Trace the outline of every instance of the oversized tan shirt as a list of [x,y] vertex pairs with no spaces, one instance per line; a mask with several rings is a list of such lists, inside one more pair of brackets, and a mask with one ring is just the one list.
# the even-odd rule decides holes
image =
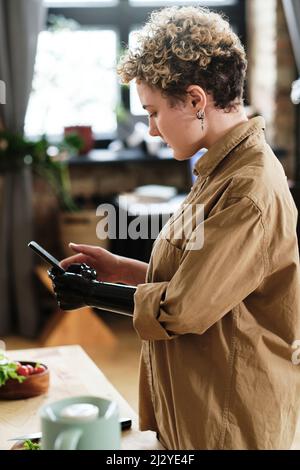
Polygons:
[[[139,396],[140,428],[158,432],[162,443],[169,449],[288,449],[293,441],[300,404],[300,365],[292,361],[294,341],[300,340],[300,289],[299,256],[296,233],[297,213],[282,166],[265,141],[263,118],[257,117],[236,127],[212,147],[197,163],[195,169],[198,177],[183,205],[171,218],[154,244],[147,274],[147,283],[138,286],[135,297],[134,326],[143,341],[140,368],[140,391]],[[175,236],[182,213],[195,204],[204,204],[204,222],[192,220],[194,233],[204,230],[204,243],[201,249],[188,249],[188,235],[181,238]]]

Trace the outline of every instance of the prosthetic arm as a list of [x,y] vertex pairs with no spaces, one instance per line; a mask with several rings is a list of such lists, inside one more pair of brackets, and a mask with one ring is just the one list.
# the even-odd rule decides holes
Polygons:
[[64,310],[70,310],[80,308],[84,306],[89,306],[98,308],[102,310],[109,311],[129,316],[133,316],[134,304],[134,294],[136,290],[136,286],[129,286],[121,284],[116,284],[104,282],[100,282],[96,280],[96,271],[83,263],[81,264],[71,264],[63,274],[54,268],[47,272],[53,283],[54,288],[59,306]]

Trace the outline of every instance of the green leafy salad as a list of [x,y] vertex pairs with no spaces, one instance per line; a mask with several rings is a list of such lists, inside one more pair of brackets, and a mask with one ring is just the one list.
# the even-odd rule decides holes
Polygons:
[[0,350],[0,387],[4,385],[8,379],[14,379],[19,381],[17,382],[22,382],[27,379],[26,378],[25,376],[20,375],[17,371],[19,367],[19,364],[15,362],[9,360],[4,351]]

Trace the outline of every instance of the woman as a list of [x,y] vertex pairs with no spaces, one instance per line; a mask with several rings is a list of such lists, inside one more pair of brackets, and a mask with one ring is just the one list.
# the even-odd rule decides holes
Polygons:
[[[64,268],[75,262],[85,262],[97,270],[98,280],[123,283],[137,286],[134,296],[134,327],[143,341],[140,371],[140,430],[155,430],[166,449],[288,449],[292,443],[299,410],[300,386],[300,369],[291,362],[293,341],[300,338],[300,285],[298,248],[296,234],[297,212],[289,191],[284,171],[264,139],[264,120],[260,116],[248,121],[243,105],[242,96],[247,63],[243,47],[228,23],[219,15],[197,7],[173,7],[154,12],[140,34],[137,49],[127,51],[117,70],[126,84],[135,78],[141,103],[149,113],[150,135],[162,137],[173,150],[175,160],[190,159],[201,147],[209,150],[195,165],[196,181],[180,210],[172,216],[155,243],[149,265],[113,255],[100,248],[81,245],[71,245],[77,254],[61,262]],[[62,305],[68,307],[63,275],[55,287]],[[204,208],[204,221],[199,223],[187,210],[202,204]],[[193,230],[188,235],[176,236],[184,214]],[[204,231],[203,244],[196,246],[192,242]],[[76,295],[86,298],[79,288]],[[72,284],[68,284],[68,292],[72,291]]]

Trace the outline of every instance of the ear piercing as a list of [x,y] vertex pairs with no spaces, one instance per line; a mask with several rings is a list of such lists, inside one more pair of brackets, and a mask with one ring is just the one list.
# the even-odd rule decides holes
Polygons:
[[197,111],[196,115],[197,119],[201,120],[201,126],[203,132],[204,129],[204,124],[205,114],[204,110],[200,110],[198,111]]

